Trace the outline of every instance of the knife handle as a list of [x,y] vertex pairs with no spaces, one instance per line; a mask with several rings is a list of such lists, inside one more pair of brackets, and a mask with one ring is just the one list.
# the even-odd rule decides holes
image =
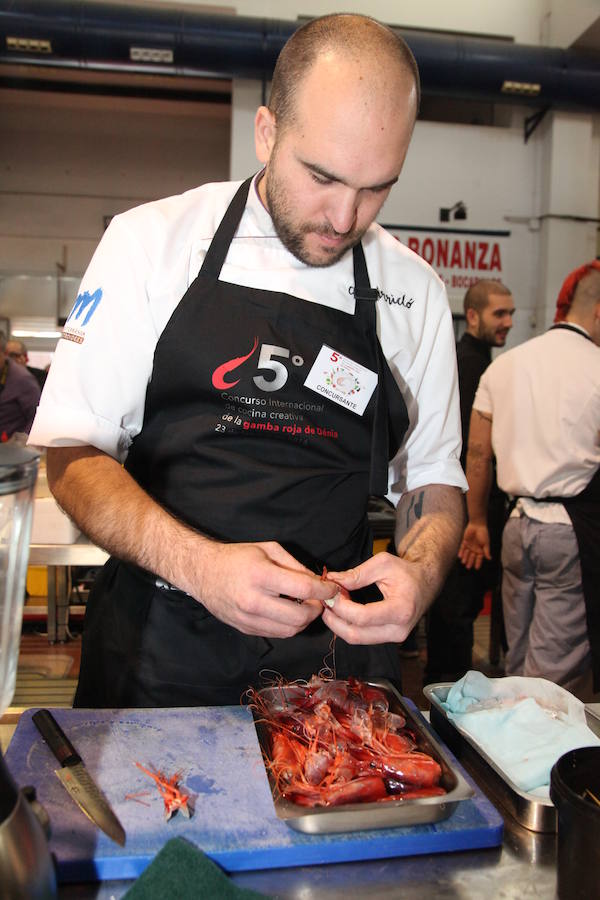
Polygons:
[[32,716],[32,720],[52,751],[55,756],[62,766],[70,766],[81,762],[81,758],[50,712],[45,709],[41,709]]

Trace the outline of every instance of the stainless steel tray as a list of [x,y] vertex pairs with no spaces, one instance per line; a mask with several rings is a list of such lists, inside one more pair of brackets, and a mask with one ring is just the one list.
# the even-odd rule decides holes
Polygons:
[[427,685],[424,689],[424,693],[431,706],[430,713],[430,722],[432,726],[456,756],[474,776],[484,789],[516,819],[524,827],[535,832],[555,832],[557,828],[557,811],[551,800],[524,792],[510,779],[503,772],[476,742],[458,729],[443,706],[453,682]]
[[[388,694],[391,711],[403,715],[416,736],[418,749],[431,755],[441,765],[442,773],[440,783],[447,791],[446,795],[408,800],[387,800],[383,802],[350,804],[334,807],[309,808],[295,804],[281,797],[276,788],[274,780],[266,767],[272,791],[276,815],[289,826],[298,831],[311,834],[338,833],[374,829],[435,823],[449,817],[459,802],[473,796],[475,792],[452,762],[421,716],[411,710],[390,683],[383,679],[366,682],[383,690]],[[268,729],[253,710],[259,741],[264,754],[268,756]],[[264,694],[275,689],[267,688],[259,693]]]
[[590,703],[585,705],[585,710],[587,725],[599,738],[600,736],[600,703]]

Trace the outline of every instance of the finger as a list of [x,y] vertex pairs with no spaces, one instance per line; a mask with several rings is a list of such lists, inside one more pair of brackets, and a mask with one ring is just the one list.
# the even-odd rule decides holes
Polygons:
[[292,571],[296,571],[310,574],[314,574],[305,566],[301,563],[291,554],[277,542],[271,541],[257,544],[267,556],[270,559],[277,564]]
[[286,572],[282,577],[277,576],[276,583],[277,587],[276,592],[282,597],[299,601],[317,601],[321,604],[326,603],[339,594],[339,587],[332,582],[324,581],[319,577],[309,573],[303,574]]
[[259,614],[250,614],[240,610],[231,624],[242,632],[256,636],[284,638],[291,637],[302,631],[315,619],[321,614],[323,606],[315,600],[312,604],[297,604],[292,601],[280,599],[282,601],[274,600],[267,602]]
[[470,570],[474,564],[474,556],[472,550],[469,548],[465,548],[462,557],[462,561],[466,569]]
[[[286,578],[287,589],[283,584],[283,580],[278,580],[272,584],[273,592],[288,598],[299,600],[315,599],[322,603],[336,595],[337,587],[313,572],[297,560],[277,542],[268,542],[260,545],[269,558],[281,571],[272,574],[275,579]],[[296,578],[294,573],[306,577]]]
[[373,556],[358,566],[351,569],[339,572],[328,572],[326,578],[337,583],[350,591],[359,589],[375,583],[385,577],[386,571],[389,567],[389,561],[394,558],[386,552],[382,552]]
[[[336,630],[340,628],[355,630],[363,635],[362,639],[353,641],[359,643],[368,643],[364,636],[371,633],[373,629],[386,628],[391,630],[397,628],[404,634],[403,641],[410,628],[413,607],[409,604],[406,608],[401,609],[396,605],[392,607],[390,601],[383,599],[365,604],[359,603],[341,595],[335,599],[333,607],[328,606],[323,612],[323,618],[326,623],[336,622]],[[399,638],[387,637],[387,641]]]
[[260,612],[261,618],[268,618],[270,621],[293,626],[297,630],[301,630],[322,614],[323,604],[313,597],[306,600],[279,596],[267,600]]
[[389,624],[365,627],[349,623],[336,616],[330,611],[324,609],[323,616],[324,622],[331,631],[349,644],[361,644],[400,643],[405,640],[410,630],[408,626],[393,625]]

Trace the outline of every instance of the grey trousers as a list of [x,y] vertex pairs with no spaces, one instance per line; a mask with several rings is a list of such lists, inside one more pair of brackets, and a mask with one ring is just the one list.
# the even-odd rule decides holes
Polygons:
[[545,524],[522,515],[509,518],[504,530],[502,548],[502,600],[508,649],[505,661],[505,674],[546,678],[576,693],[575,688],[591,667],[591,654],[589,645],[578,548],[573,528],[570,524]]

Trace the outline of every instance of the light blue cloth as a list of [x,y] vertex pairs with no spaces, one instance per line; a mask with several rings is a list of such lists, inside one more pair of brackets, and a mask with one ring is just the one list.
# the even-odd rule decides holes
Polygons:
[[551,768],[560,756],[572,749],[584,746],[600,745],[600,740],[586,725],[584,704],[562,688],[544,679],[520,677],[489,679],[480,672],[470,671],[452,686],[443,705],[452,721],[478,745],[511,782],[521,790],[539,796],[548,796]]

